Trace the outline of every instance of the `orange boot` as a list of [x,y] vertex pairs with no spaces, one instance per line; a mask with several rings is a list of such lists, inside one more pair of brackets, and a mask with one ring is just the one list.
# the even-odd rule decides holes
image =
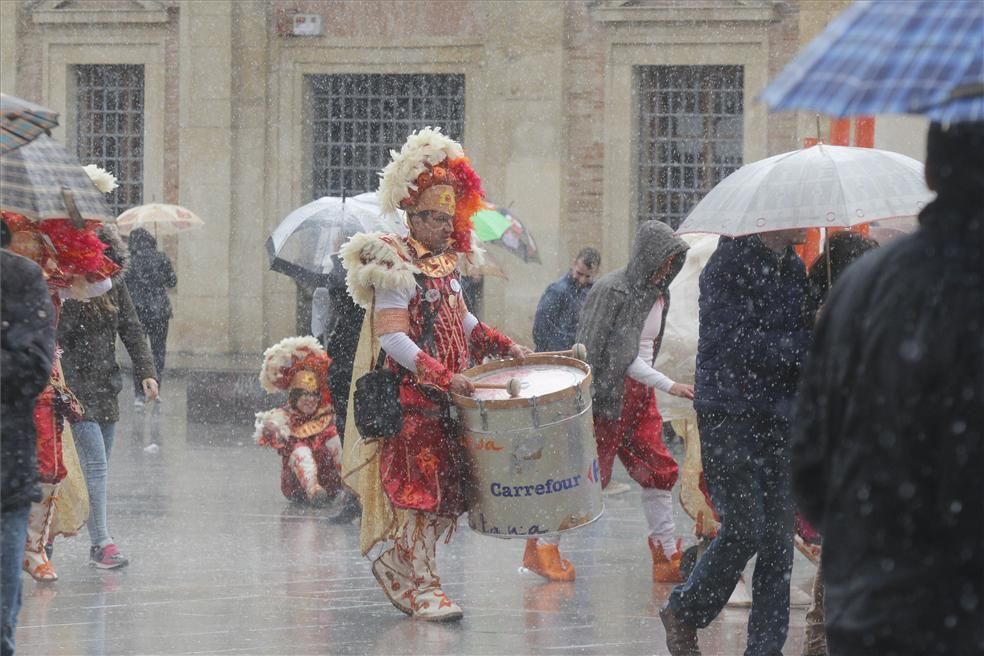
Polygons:
[[538,538],[531,538],[527,540],[522,566],[552,581],[567,582],[574,581],[576,573],[573,565],[567,560],[560,556],[558,544],[539,544]]
[[683,582],[683,578],[680,572],[680,564],[682,557],[682,540],[678,539],[676,543],[676,551],[671,557],[667,558],[664,552],[662,544],[655,541],[651,535],[648,541],[653,560],[653,565],[652,574],[654,582],[663,583],[679,583]]

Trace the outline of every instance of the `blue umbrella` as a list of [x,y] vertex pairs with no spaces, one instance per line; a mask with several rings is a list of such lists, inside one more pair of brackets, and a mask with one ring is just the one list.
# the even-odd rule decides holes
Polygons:
[[765,89],[760,98],[773,110],[810,110],[834,116],[854,116],[884,114],[919,114],[943,123],[984,120],[984,2],[980,0],[924,0],[901,2],[882,0],[873,2],[855,2],[838,17],[791,62]]

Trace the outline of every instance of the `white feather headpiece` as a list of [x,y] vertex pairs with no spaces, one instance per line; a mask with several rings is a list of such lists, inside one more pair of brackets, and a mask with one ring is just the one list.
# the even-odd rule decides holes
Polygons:
[[110,193],[119,186],[116,177],[108,171],[94,164],[90,164],[82,167],[100,192],[105,193]]
[[399,152],[391,149],[390,154],[392,159],[379,174],[381,179],[378,193],[383,213],[394,212],[400,209],[400,203],[410,195],[410,191],[417,188],[415,182],[418,176],[427,170],[428,166],[434,166],[448,159],[457,159],[464,156],[464,151],[460,144],[441,132],[441,127],[426,127],[411,134]]
[[264,351],[264,361],[259,378],[261,385],[266,392],[273,393],[285,389],[288,382],[286,372],[292,367],[309,356],[313,356],[317,358],[327,358],[326,353],[316,338],[309,336],[287,337]]

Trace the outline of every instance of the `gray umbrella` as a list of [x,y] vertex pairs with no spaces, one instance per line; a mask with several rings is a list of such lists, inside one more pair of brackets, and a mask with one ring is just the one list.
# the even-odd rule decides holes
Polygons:
[[0,155],[0,209],[18,213],[37,221],[59,218],[70,218],[78,224],[84,219],[106,222],[114,222],[114,213],[106,203],[102,194],[89,177],[76,157],[71,154],[59,143],[50,137],[41,135],[31,142],[16,149]]

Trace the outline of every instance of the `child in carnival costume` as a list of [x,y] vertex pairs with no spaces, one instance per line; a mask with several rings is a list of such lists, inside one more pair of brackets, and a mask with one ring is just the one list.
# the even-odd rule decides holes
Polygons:
[[[11,232],[10,250],[30,259],[41,266],[57,315],[63,298],[85,298],[102,294],[111,287],[110,279],[120,268],[103,253],[106,247],[95,233],[102,223],[88,220],[80,226],[68,219],[54,219],[34,221],[17,212],[3,211],[2,218]],[[28,520],[28,531],[23,568],[38,582],[52,582],[58,578],[45,549],[52,536],[52,523],[55,518],[61,484],[69,473],[64,455],[63,439],[66,421],[80,421],[85,410],[63,380],[59,356],[61,351],[56,344],[56,355],[49,384],[38,397],[34,413],[34,422],[37,435],[37,459],[42,499],[33,503]],[[87,517],[76,512],[69,528],[60,530],[67,534],[77,532]],[[87,499],[74,504],[87,507]],[[73,461],[77,467],[77,456]]]
[[267,392],[288,391],[288,401],[283,407],[256,414],[254,438],[257,444],[274,448],[282,456],[281,489],[287,499],[319,505],[324,504],[341,489],[341,443],[336,431],[334,417],[335,411],[327,384],[327,375],[331,360],[314,337],[290,337],[266,350],[260,378],[261,385]]
[[[391,233],[356,234],[341,250],[350,296],[368,312],[357,357],[356,379],[360,364],[376,358],[375,335],[385,356],[385,365],[398,376],[403,429],[398,434],[381,441],[372,435],[347,434],[346,448],[359,451],[346,459],[346,481],[359,495],[363,505],[361,546],[365,555],[380,542],[390,545],[372,564],[372,571],[394,607],[418,620],[435,621],[460,620],[462,609],[444,593],[437,573],[436,546],[442,536],[449,540],[459,515],[466,510],[466,489],[470,483],[459,433],[450,418],[450,392],[470,396],[475,387],[462,373],[472,360],[492,356],[523,357],[531,352],[492,328],[481,324],[465,305],[458,267],[459,256],[474,255],[471,215],[483,207],[481,183],[459,144],[436,129],[426,128],[411,135],[383,171],[379,194],[384,214],[405,210],[409,236]],[[355,432],[351,403],[346,430]]]

